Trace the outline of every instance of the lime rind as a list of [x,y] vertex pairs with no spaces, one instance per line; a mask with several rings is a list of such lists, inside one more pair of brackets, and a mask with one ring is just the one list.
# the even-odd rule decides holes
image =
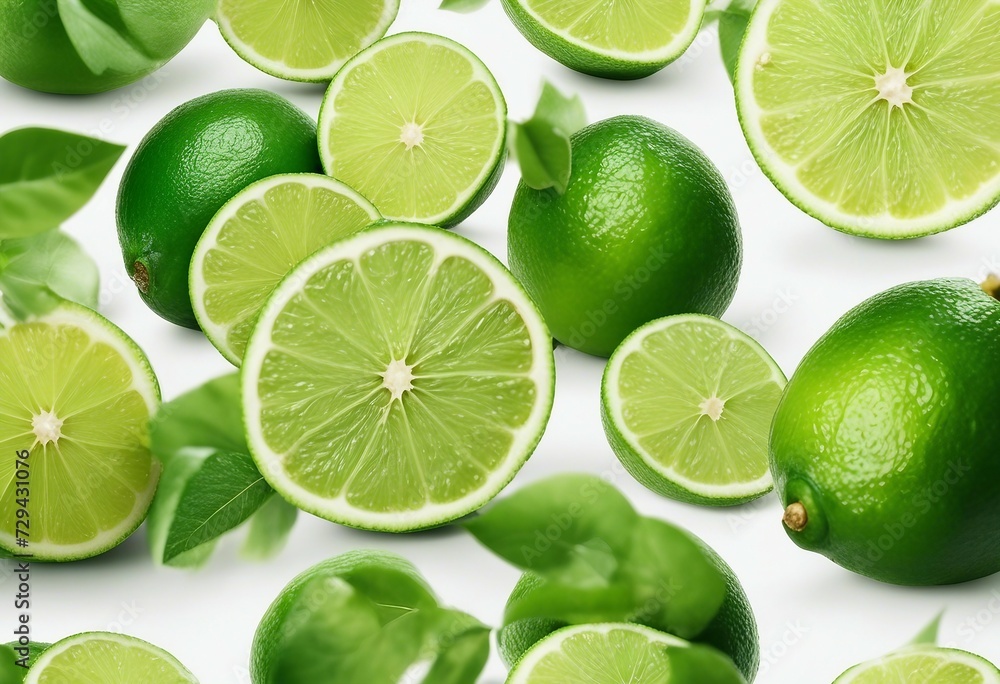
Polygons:
[[[493,255],[467,239],[432,227],[409,224],[384,223],[321,250],[294,269],[274,291],[261,314],[245,355],[241,378],[243,403],[248,443],[252,454],[265,479],[287,500],[303,510],[333,522],[362,529],[395,532],[406,532],[442,525],[477,510],[497,495],[513,478],[530,456],[541,438],[553,405],[555,368],[550,335],[536,308],[518,282]],[[494,300],[512,303],[525,325],[533,355],[533,365],[527,376],[533,382],[536,392],[530,414],[516,433],[503,462],[491,472],[482,484],[463,497],[444,503],[428,503],[417,510],[380,512],[358,508],[348,501],[346,490],[334,498],[321,496],[305,488],[291,478],[283,465],[285,455],[278,453],[267,443],[261,418],[262,404],[258,391],[264,358],[273,347],[272,324],[313,275],[325,267],[339,261],[354,260],[394,241],[423,243],[433,249],[437,265],[452,257],[469,261],[490,277]]]
[[[942,648],[931,645],[914,645],[880,658],[852,667],[837,678],[833,684],[887,684],[904,681],[908,684],[1000,684],[1000,670],[984,658],[962,650]],[[916,666],[922,667],[920,672],[914,670]]]
[[[805,186],[796,174],[797,166],[782,158],[767,141],[761,122],[766,110],[760,106],[754,92],[754,74],[771,59],[771,46],[767,35],[771,19],[785,0],[760,0],[754,9],[737,60],[734,82],[738,117],[749,146],[762,171],[787,199],[804,212],[836,230],[858,236],[883,239],[909,239],[944,232],[974,220],[1000,204],[1000,168],[990,181],[981,184],[978,191],[963,199],[950,199],[937,211],[911,218],[900,218],[887,211],[879,215],[861,215],[845,211],[834,203],[819,197]],[[874,79],[871,87],[873,100],[877,97]],[[1000,74],[996,74],[996,80],[1000,83]]]
[[[356,55],[344,65],[331,82],[322,104],[319,117],[318,140],[320,155],[324,171],[329,175],[349,183],[372,202],[387,220],[416,223],[447,228],[456,225],[468,217],[489,197],[501,178],[506,158],[507,103],[493,75],[482,61],[466,47],[450,39],[435,34],[420,32],[406,32],[384,38]],[[419,43],[427,46],[444,48],[461,56],[471,68],[474,82],[482,83],[488,91],[495,106],[496,134],[485,157],[488,161],[457,195],[451,205],[436,211],[403,213],[390,210],[383,202],[378,189],[353,177],[360,169],[340,169],[331,141],[331,129],[338,117],[336,101],[343,91],[349,77],[384,51],[401,46],[407,43]],[[387,179],[382,173],[376,181],[384,186]],[[449,102],[434,114],[447,113]],[[379,141],[379,144],[401,142],[397,140]],[[413,183],[414,195],[421,183]],[[449,165],[448,160],[442,160],[442,164]],[[367,152],[374,160],[373,152]],[[401,127],[408,122],[399,122]]]
[[[50,312],[29,322],[39,322],[54,326],[76,327],[84,331],[93,342],[107,345],[117,353],[131,371],[132,383],[129,389],[136,391],[143,399],[152,417],[160,403],[160,388],[156,377],[144,353],[128,335],[101,315],[81,305],[66,301]],[[142,491],[136,492],[136,503],[130,514],[114,527],[103,531],[88,541],[76,544],[57,544],[31,538],[29,550],[34,560],[45,562],[61,562],[87,559],[101,554],[119,545],[133,533],[144,521],[156,490],[160,473],[159,462],[150,455],[151,464],[149,480]],[[16,546],[16,539],[4,530],[0,530],[0,549],[15,554],[25,551]],[[8,336],[10,328],[0,330],[0,337]]]
[[745,334],[716,318],[698,314],[685,314],[663,318],[642,326],[625,339],[609,360],[602,381],[602,419],[610,444],[624,466],[644,486],[665,496],[690,503],[718,506],[735,505],[748,502],[769,493],[773,488],[773,480],[768,467],[766,443],[760,453],[762,476],[751,481],[716,484],[693,480],[685,474],[663,464],[641,444],[634,433],[627,427],[619,384],[622,367],[631,355],[640,352],[647,339],[673,327],[691,325],[714,330],[719,336],[743,346],[771,372],[767,381],[783,388],[787,382],[784,373],[760,344]]
[[[381,218],[376,208],[369,201],[347,185],[327,176],[316,174],[295,173],[276,175],[251,184],[223,206],[213,219],[199,240],[193,254],[189,275],[192,308],[199,325],[213,346],[232,364],[239,367],[243,359],[228,340],[234,326],[242,321],[233,321],[227,325],[215,321],[208,310],[205,301],[205,294],[209,287],[204,275],[205,261],[212,249],[216,248],[220,234],[241,209],[251,202],[263,200],[269,191],[286,184],[300,184],[309,190],[320,189],[347,199],[367,214],[373,223]],[[289,251],[293,251],[295,246],[289,246]],[[303,259],[309,254],[301,254]],[[276,216],[274,221],[281,223]]]
[[[284,61],[268,58],[238,36],[230,18],[224,13],[226,2],[219,2],[216,19],[221,35],[235,52],[245,61],[259,70],[272,76],[290,81],[322,83],[330,81],[343,66],[358,51],[350,48],[344,54],[335,56],[330,62],[320,67],[306,68],[293,66]],[[364,49],[383,37],[397,17],[401,0],[382,0],[383,9],[378,21],[365,36],[358,37],[358,50]],[[287,36],[287,40],[301,40],[301,36]]]
[[[24,684],[47,684],[55,680],[46,676],[45,669],[51,666],[70,649],[100,641],[142,652],[146,655],[152,656],[165,667],[175,670],[167,680],[147,681],[142,684],[199,684],[193,674],[172,655],[159,647],[137,638],[117,633],[103,632],[85,632],[64,639],[50,646],[32,665],[25,677]],[[91,676],[106,671],[114,671],[126,678],[131,674],[126,670],[122,670],[122,663],[101,663],[99,673],[89,673],[80,679],[79,683],[96,681]],[[72,655],[71,662],[61,667],[76,670],[80,667],[80,656]],[[61,675],[59,682],[66,682],[65,678]]]
[[502,4],[511,21],[533,46],[569,68],[586,74],[609,79],[624,80],[640,79],[652,75],[680,57],[694,41],[702,25],[707,4],[702,0],[689,0],[690,6],[687,21],[681,30],[675,33],[670,41],[658,48],[632,51],[599,46],[588,42],[566,30],[552,26],[525,0],[503,0]]

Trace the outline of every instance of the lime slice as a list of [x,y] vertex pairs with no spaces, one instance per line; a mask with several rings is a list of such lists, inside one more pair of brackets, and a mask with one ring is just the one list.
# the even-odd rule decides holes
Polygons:
[[506,104],[496,81],[482,62],[466,48],[444,37],[421,33],[403,33],[386,38],[356,56],[336,75],[324,100],[319,122],[319,147],[325,171],[350,185],[373,202],[385,218],[449,227],[461,221],[484,202],[499,181],[505,157]]
[[158,647],[136,638],[114,633],[91,632],[77,635],[58,642],[48,649],[33,665],[26,676],[25,684],[145,684],[197,684],[195,677],[172,656]]
[[944,231],[977,217],[1000,201],[1000,80],[1000,54],[996,39],[1000,32],[1000,4],[990,0],[940,0],[919,3],[859,0],[761,0],[754,13],[738,60],[736,79],[737,101],[744,132],[760,165],[784,194],[807,213],[844,232],[882,238],[909,238]]
[[[159,388],[146,358],[132,340],[103,317],[79,305],[66,303],[36,320],[0,330],[0,451],[6,456],[0,460],[0,548],[8,552],[31,553],[36,560],[63,561],[92,557],[118,545],[138,527],[147,513],[159,476],[159,468],[148,450],[148,420],[159,404]],[[17,468],[13,453],[28,450],[27,467]],[[17,522],[28,510],[28,528]],[[17,543],[27,531],[27,548]]]
[[628,2],[610,2],[606,0],[503,0],[503,6],[514,24],[535,47],[570,68],[594,76],[624,80],[642,78],[653,74],[681,56],[694,40],[701,26],[707,2],[703,0],[632,0]]
[[373,205],[349,187],[329,177],[311,174],[291,174],[271,177],[251,185],[227,203],[213,219],[199,241],[193,255],[190,274],[191,301],[199,324],[209,339],[231,363],[239,366],[256,317],[270,292],[294,266],[321,247],[358,231],[380,218]]
[[243,402],[251,451],[267,481],[290,502],[325,519],[361,528],[404,532],[445,523],[483,506],[510,481],[536,446],[552,409],[554,364],[551,339],[541,317],[523,290],[495,258],[468,240],[431,227],[392,225],[368,230],[323,249],[302,263],[278,286],[264,308],[250,340],[242,371]]
[[399,0],[282,0],[219,0],[216,18],[221,34],[240,57],[263,72],[288,80],[314,82],[329,81],[349,58],[384,36],[399,11]]
[[1000,684],[1000,670],[984,659],[976,655],[962,651],[923,645],[910,647],[876,660],[853,667],[836,679],[834,684],[895,684],[902,682],[909,684]]
[[745,684],[745,680],[725,657],[706,647],[693,647],[688,643],[673,636],[634,624],[610,623],[567,627],[553,633],[533,646],[516,665],[507,679],[507,684],[663,684]]
[[779,367],[758,343],[726,323],[704,315],[679,315],[656,320],[638,329],[620,345],[608,362],[602,385],[602,417],[610,444],[628,471],[647,487],[663,495],[683,501],[709,505],[730,505],[755,499],[769,492],[773,485],[768,467],[768,431],[786,380]]

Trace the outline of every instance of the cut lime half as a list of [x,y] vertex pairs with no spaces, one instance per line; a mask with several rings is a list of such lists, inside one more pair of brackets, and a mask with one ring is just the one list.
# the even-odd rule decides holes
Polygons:
[[455,225],[473,212],[491,194],[502,172],[505,155],[506,105],[500,89],[485,65],[465,47],[440,36],[422,33],[404,33],[385,38],[352,59],[335,77],[324,100],[319,121],[319,148],[325,171],[361,192],[389,219],[445,226]]
[[700,315],[682,315],[659,319],[639,328],[618,347],[607,364],[602,385],[602,416],[609,443],[629,472],[649,489],[678,500],[707,505],[731,505],[758,498],[772,489],[767,450],[770,424],[787,379],[765,350],[748,336],[716,318]]
[[595,76],[624,80],[642,78],[655,73],[682,55],[694,40],[701,26],[707,3],[702,0],[631,0],[624,2],[609,0],[503,0],[503,6],[514,24],[533,45],[546,54],[572,69]]
[[992,664],[979,656],[959,650],[922,645],[910,647],[876,660],[853,667],[836,679],[834,684],[895,684],[901,682],[908,684],[1000,684],[1000,671]]
[[[0,450],[11,457],[0,459],[0,548],[11,553],[31,553],[36,560],[63,561],[93,557],[119,544],[139,526],[148,510],[159,476],[159,467],[148,450],[148,422],[159,403],[159,388],[147,360],[132,340],[103,317],[79,305],[65,303],[41,318],[0,330]],[[14,453],[28,451],[28,457],[15,461]],[[28,546],[21,546],[18,540],[26,538]]]
[[321,247],[357,232],[380,218],[374,206],[351,188],[326,176],[311,174],[290,174],[271,177],[251,185],[227,203],[213,219],[199,241],[193,255],[189,279],[192,305],[199,324],[209,339],[232,364],[240,365],[253,325],[261,308],[272,290],[293,267]]
[[880,238],[910,238],[945,231],[979,216],[1000,201],[1000,56],[1000,4],[992,0],[938,0],[914,3],[888,0],[760,0],[753,15],[738,60],[735,88],[742,127],[758,162],[780,190],[799,207],[830,226],[849,233]]
[[197,684],[196,678],[170,654],[155,646],[139,639],[115,633],[92,632],[73,636],[56,643],[43,653],[30,669],[25,679],[25,684],[139,684]]
[[329,81],[349,58],[384,36],[399,11],[399,0],[244,0],[218,0],[216,18],[221,34],[240,57],[261,71],[287,80],[315,82]]
[[745,684],[745,680],[727,658],[706,647],[692,647],[689,643],[667,634],[634,624],[610,623],[567,627],[555,632],[532,647],[516,665],[507,679],[507,684],[712,684]]
[[296,268],[276,289],[261,313],[245,355],[242,374],[243,401],[250,447],[262,473],[276,490],[300,508],[335,522],[368,529],[406,531],[443,524],[476,510],[496,495],[512,478],[536,446],[552,408],[554,367],[551,338],[537,310],[514,279],[495,258],[468,240],[432,227],[392,225],[367,230],[319,251]]

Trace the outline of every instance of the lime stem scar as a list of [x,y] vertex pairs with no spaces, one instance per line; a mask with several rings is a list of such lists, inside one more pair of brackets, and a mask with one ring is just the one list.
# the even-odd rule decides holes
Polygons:
[[783,518],[783,523],[790,529],[796,532],[800,532],[804,530],[808,523],[808,514],[804,505],[798,501],[789,505],[786,509]]
[[149,274],[145,264],[140,261],[136,261],[133,265],[133,272],[132,279],[141,293],[147,294],[149,289]]
[[1000,276],[993,274],[989,274],[986,279],[981,285],[982,289],[988,294],[996,299],[1000,300]]

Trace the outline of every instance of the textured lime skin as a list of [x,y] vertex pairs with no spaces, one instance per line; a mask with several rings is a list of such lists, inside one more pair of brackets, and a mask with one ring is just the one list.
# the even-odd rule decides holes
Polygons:
[[847,314],[811,349],[790,381],[777,411],[770,442],[771,467],[783,505],[801,502],[810,518],[802,531],[785,530],[799,546],[825,555],[845,568],[881,581],[905,585],[937,585],[963,582],[1000,572],[1000,457],[1000,425],[993,408],[1000,389],[1000,303],[971,281],[956,278],[904,284],[874,297]]
[[[110,69],[97,75],[84,63],[70,39],[59,16],[56,0],[6,0],[0,10],[0,76],[20,86],[40,91],[62,94],[91,94],[114,89],[133,83],[154,71],[155,67],[132,72],[125,72]],[[185,47],[209,17],[215,5],[211,0],[181,0],[169,3],[147,3],[147,8],[138,8],[148,15],[141,29],[126,27],[117,6],[124,3],[103,0],[99,2],[87,2],[86,6],[116,29],[139,51],[152,59],[156,66],[162,66]],[[136,6],[135,0],[129,0],[128,4]]]
[[[760,658],[759,635],[756,620],[747,597],[738,579],[725,561],[706,545],[702,543],[702,547],[726,578],[727,596],[717,615],[704,632],[689,641],[710,645],[729,656],[748,682],[753,682],[759,668]],[[510,669],[536,643],[549,634],[568,625],[564,622],[539,618],[530,618],[503,625],[497,635],[499,649],[502,660]],[[508,606],[541,585],[544,580],[530,572],[522,575],[507,601]],[[641,622],[646,626],[658,629],[657,625]]]
[[572,137],[573,173],[565,195],[552,190],[537,191],[520,182],[509,218],[508,255],[510,266],[540,308],[555,338],[565,345],[595,355],[607,357],[634,329],[656,318],[679,313],[701,313],[721,317],[735,294],[742,262],[742,238],[735,206],[721,174],[698,148],[674,130],[644,117],[620,116],[591,125]]
[[189,265],[195,246],[211,219],[228,200],[251,183],[279,173],[320,172],[314,121],[282,97],[262,90],[227,90],[203,96],[178,107],[161,120],[143,139],[126,169],[118,195],[117,215],[118,233],[127,273],[136,281],[143,300],[156,314],[177,325],[198,329],[188,293]]

